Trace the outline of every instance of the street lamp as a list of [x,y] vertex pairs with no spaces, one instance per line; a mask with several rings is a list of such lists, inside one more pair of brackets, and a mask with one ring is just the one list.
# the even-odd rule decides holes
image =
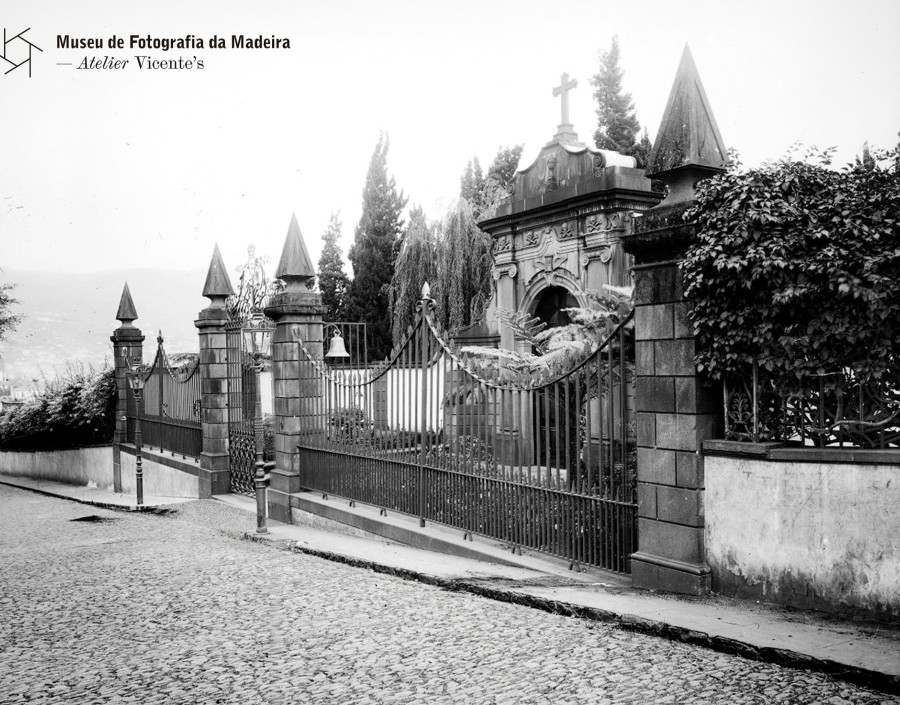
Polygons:
[[272,338],[272,330],[261,312],[256,312],[251,318],[242,332],[245,350],[248,354],[249,366],[255,373],[255,409],[254,422],[256,455],[254,484],[257,506],[257,533],[267,533],[266,520],[266,488],[268,484],[264,459],[264,427],[262,414],[260,377],[265,365],[265,361],[268,356]]
[[132,365],[132,361],[128,361],[127,373],[128,381],[131,387],[135,404],[135,425],[134,442],[136,450],[136,472],[135,476],[136,486],[136,501],[138,506],[143,506],[142,444],[141,422],[143,399],[143,391],[146,380],[140,372],[140,360],[135,360]]

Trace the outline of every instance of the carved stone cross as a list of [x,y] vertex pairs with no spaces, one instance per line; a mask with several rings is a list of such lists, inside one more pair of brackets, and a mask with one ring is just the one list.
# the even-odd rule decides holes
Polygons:
[[553,96],[561,96],[561,104],[562,120],[561,124],[565,125],[569,124],[569,107],[568,92],[577,86],[577,79],[570,79],[567,73],[561,74],[561,85],[553,88]]

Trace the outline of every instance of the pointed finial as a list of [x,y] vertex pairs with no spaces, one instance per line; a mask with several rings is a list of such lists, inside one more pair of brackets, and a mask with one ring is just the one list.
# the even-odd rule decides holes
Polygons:
[[214,249],[202,295],[210,299],[210,308],[220,308],[224,307],[225,299],[234,293],[229,277],[217,244]]
[[134,326],[132,322],[138,318],[137,312],[131,296],[127,282],[124,286],[117,312],[116,319],[120,321],[123,327],[129,328]]
[[430,297],[430,284],[426,281],[423,285],[421,294],[421,298],[425,299]]
[[300,230],[295,213],[292,217],[286,239],[275,277],[285,281],[286,290],[295,290],[302,284],[315,277],[316,273],[313,266]]
[[723,169],[727,163],[726,149],[714,117],[690,50],[686,43],[652,151],[648,161],[647,176],[658,175],[682,167],[695,166],[716,171]]

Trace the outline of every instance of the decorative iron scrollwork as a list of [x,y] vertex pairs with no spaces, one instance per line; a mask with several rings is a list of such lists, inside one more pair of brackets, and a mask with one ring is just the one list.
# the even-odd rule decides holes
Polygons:
[[865,448],[900,447],[900,385],[888,379],[859,378],[851,370],[812,376],[793,390],[782,390],[755,366],[749,379],[729,380],[725,386],[725,405],[726,439],[753,442],[777,441],[824,447],[837,445]]

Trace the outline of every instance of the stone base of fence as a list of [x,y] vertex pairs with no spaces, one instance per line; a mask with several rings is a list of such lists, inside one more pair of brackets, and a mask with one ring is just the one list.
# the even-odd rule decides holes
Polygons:
[[198,470],[198,489],[200,498],[210,498],[214,495],[221,494],[227,494],[231,491],[230,484],[230,462],[228,454],[214,453],[204,453],[200,457],[201,466]]
[[866,613],[877,617],[900,618],[900,513],[900,450],[866,450],[803,448],[706,440],[703,445],[706,485],[705,508],[705,544],[714,590],[724,595],[773,601],[793,607],[822,609],[833,612]]
[[[144,492],[149,496],[164,497],[199,498],[199,480],[200,464],[198,459],[184,458],[143,446],[142,451],[143,481]],[[135,492],[135,447],[129,444],[124,444],[120,447],[121,453],[122,491],[128,493]]]
[[267,503],[269,518],[286,523],[292,523],[291,508],[292,495],[301,491],[299,475],[274,468],[270,473],[270,483],[267,493]]

